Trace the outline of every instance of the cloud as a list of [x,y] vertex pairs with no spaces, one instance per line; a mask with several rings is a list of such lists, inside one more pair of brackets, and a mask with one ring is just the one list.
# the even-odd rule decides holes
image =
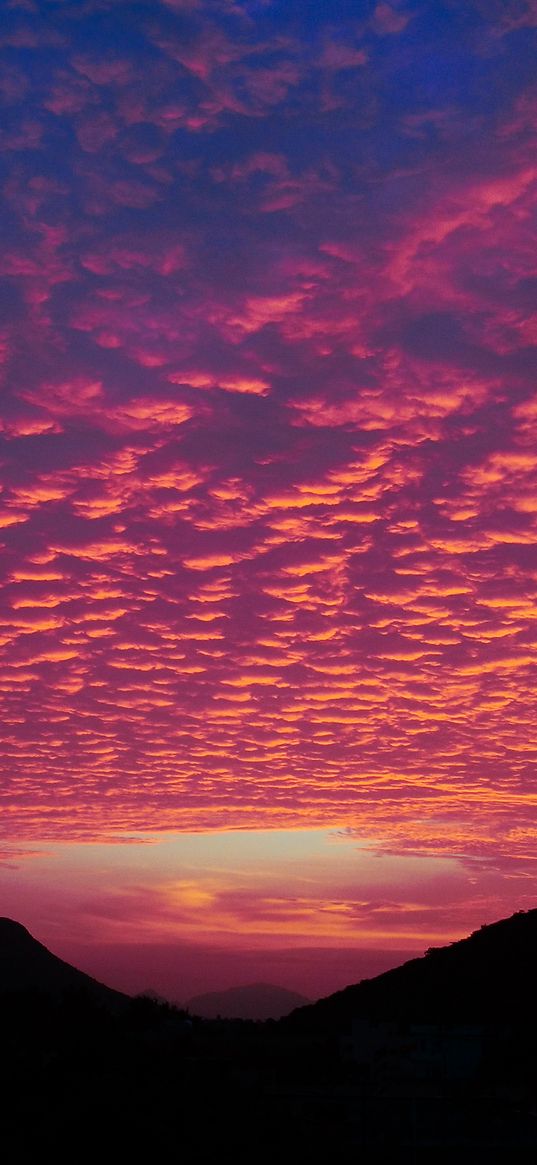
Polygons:
[[396,7],[387,3],[382,2],[377,4],[373,12],[372,23],[374,30],[380,35],[396,35],[402,32],[412,18],[412,13],[399,12]]
[[[533,836],[536,523],[534,255],[535,167],[530,5],[472,14],[452,5],[441,30],[428,11],[377,3],[367,20],[311,19],[308,5],[292,14],[263,5],[253,20],[244,5],[169,4],[135,17],[132,39],[122,37],[123,4],[105,15],[122,51],[100,44],[98,24],[85,9],[57,40],[46,11],[35,35],[23,21],[10,32],[2,92],[7,176],[1,192],[9,237],[0,265],[2,383],[0,684],[4,727],[1,829],[18,837],[93,836],[108,830],[349,825],[395,850],[527,858]],[[281,920],[285,907],[264,903]]]

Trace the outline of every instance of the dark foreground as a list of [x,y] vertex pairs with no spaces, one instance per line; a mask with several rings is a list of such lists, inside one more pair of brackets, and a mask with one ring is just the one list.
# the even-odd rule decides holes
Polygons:
[[15,921],[0,918],[0,1144],[5,1165],[25,1165],[45,1157],[55,1163],[144,1159],[152,1162],[293,1161],[426,1163],[536,1163],[537,1157],[537,909],[485,926],[465,939],[310,1005],[277,1022],[204,1021],[149,998],[131,999],[96,982],[54,956]]
[[152,1000],[138,999],[114,1013],[78,992],[53,1001],[36,992],[6,993],[1,1000],[2,1058],[0,1085],[3,1159],[15,1165],[50,1156],[53,1161],[145,1157],[153,1161],[271,1160],[382,1161],[412,1162],[505,1161],[535,1162],[537,1147],[536,1029],[532,1027],[448,1025],[358,1021],[341,1034],[296,1029],[294,1024],[200,1021]]

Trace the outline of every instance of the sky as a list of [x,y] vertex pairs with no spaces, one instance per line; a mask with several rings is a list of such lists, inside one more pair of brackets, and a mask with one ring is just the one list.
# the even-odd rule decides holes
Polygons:
[[536,902],[537,328],[536,0],[150,0],[5,0],[0,38],[0,552],[0,912],[17,918],[57,952],[129,991],[152,986],[173,996],[265,978],[319,995]]

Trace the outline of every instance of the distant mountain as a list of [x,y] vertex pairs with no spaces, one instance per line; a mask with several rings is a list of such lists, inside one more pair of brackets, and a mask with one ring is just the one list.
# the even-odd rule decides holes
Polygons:
[[361,1017],[372,1019],[451,1023],[455,1022],[492,1023],[536,1023],[537,1017],[537,909],[516,912],[510,917],[482,927],[468,937],[445,947],[430,949],[424,957],[411,960],[401,966],[347,988],[293,1013],[282,1023],[297,1030],[336,1030],[346,1026],[351,1019]]
[[217,1018],[261,1020],[278,1019],[289,1014],[292,1010],[307,1005],[309,1001],[299,994],[271,984],[258,983],[199,995],[189,1000],[186,1005],[191,1013],[209,1019]]
[[55,956],[43,945],[33,938],[24,926],[8,918],[0,918],[0,994],[25,991],[38,991],[47,996],[61,997],[67,994],[82,993],[96,1002],[116,1011],[129,1002],[129,997],[104,985]]

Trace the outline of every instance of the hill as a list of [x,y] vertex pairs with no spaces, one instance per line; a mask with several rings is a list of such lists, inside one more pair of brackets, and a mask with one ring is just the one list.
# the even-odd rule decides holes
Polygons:
[[483,926],[468,937],[441,948],[432,948],[421,958],[413,959],[372,979],[360,982],[297,1011],[281,1022],[297,1030],[317,1030],[341,1029],[351,1018],[361,1018],[441,1023],[466,1022],[478,1023],[535,1022],[537,1015],[535,984],[537,977],[537,909],[518,912],[508,918]]
[[309,1001],[302,995],[271,984],[257,983],[198,995],[189,1000],[187,1006],[190,1012],[203,1018],[212,1019],[217,1018],[258,1020],[277,1019],[287,1015],[294,1009],[307,1005]]
[[276,1023],[215,1022],[188,1016],[149,998],[119,997],[125,1007],[95,1005],[95,999],[117,995],[53,956],[18,924],[0,919],[0,1017],[3,1046],[0,1068],[2,1147],[10,1165],[22,1165],[47,1151],[58,1162],[72,1160],[73,1148],[83,1136],[85,1153],[169,1158],[172,1154],[189,1163],[219,1160],[223,1150],[235,1160],[312,1158],[333,1161],[361,1160],[366,1165],[395,1160],[402,1165],[447,1165],[485,1160],[488,1165],[537,1160],[537,1121],[535,1117],[537,1023],[534,985],[537,949],[537,910],[489,925],[467,938],[292,1013]]
[[27,992],[37,992],[48,997],[61,998],[66,995],[82,994],[95,1003],[116,1010],[128,1005],[129,997],[104,985],[55,956],[32,936],[26,928],[19,923],[4,917],[0,919],[0,994]]

